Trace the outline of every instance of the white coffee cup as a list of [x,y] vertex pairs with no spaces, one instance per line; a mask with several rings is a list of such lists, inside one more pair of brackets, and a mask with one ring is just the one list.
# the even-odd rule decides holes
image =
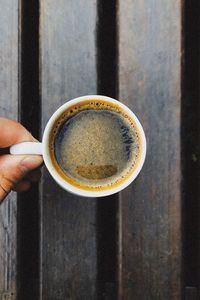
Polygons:
[[[143,128],[138,119],[132,111],[126,106],[122,103],[112,98],[104,96],[96,95],[88,95],[73,99],[67,102],[57,109],[51,117],[48,122],[45,128],[43,136],[42,143],[38,142],[24,142],[14,145],[10,147],[10,153],[15,155],[22,154],[33,154],[43,155],[44,162],[48,170],[56,182],[64,189],[72,193],[80,196],[91,197],[102,197],[110,195],[119,192],[128,186],[137,176],[141,170],[145,160],[146,154],[146,140]],[[73,185],[65,180],[58,172],[55,168],[51,160],[49,146],[49,136],[55,122],[61,114],[71,107],[87,100],[91,100],[94,99],[102,100],[108,102],[112,104],[116,104],[128,114],[134,121],[139,131],[141,142],[141,151],[140,160],[137,164],[137,166],[133,173],[123,182],[119,185],[109,189],[105,190],[100,190],[96,191],[90,190],[85,190]]]

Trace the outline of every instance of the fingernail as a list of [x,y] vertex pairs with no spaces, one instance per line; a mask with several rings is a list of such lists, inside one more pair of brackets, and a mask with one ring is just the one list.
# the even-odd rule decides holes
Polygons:
[[32,156],[28,156],[22,159],[20,163],[21,165],[22,166],[30,170],[33,169],[37,168],[38,167],[42,164],[43,160],[42,156],[36,155],[30,155]]

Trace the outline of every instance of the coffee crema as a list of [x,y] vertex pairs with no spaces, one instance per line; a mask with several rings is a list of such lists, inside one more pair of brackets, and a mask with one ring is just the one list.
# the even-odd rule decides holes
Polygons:
[[61,175],[64,180],[77,187],[86,190],[96,191],[110,189],[124,182],[134,171],[140,159],[141,153],[141,139],[135,121],[119,106],[103,100],[93,99],[78,103],[65,111],[55,122],[50,134],[49,143],[50,154],[52,162],[57,172]]

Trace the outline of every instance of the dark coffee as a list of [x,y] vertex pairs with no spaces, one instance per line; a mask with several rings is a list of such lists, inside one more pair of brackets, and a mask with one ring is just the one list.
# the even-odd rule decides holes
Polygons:
[[123,115],[116,111],[97,107],[88,108],[77,110],[70,115],[59,122],[53,141],[53,146],[55,161],[65,175],[84,187],[91,188],[99,188],[108,187],[122,179],[130,168],[135,162],[139,152],[139,141],[136,129],[132,125]]

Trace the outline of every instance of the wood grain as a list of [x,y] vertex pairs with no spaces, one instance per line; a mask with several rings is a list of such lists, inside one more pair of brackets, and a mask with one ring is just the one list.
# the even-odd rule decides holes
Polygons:
[[122,273],[123,299],[129,300],[158,300],[162,299],[169,300],[181,299],[181,194],[180,183],[181,179],[180,160],[180,113],[181,81],[181,1],[166,0],[164,6],[162,1],[141,1],[121,0],[119,4],[119,98],[133,110],[142,122],[147,138],[147,158],[143,169],[137,180],[121,194],[122,244]]
[[[96,203],[95,199],[80,198],[72,195],[59,188],[50,176],[46,170],[43,175],[42,189],[41,220],[41,297],[43,300],[84,299],[95,299],[96,295],[96,235],[95,231]],[[58,107],[65,102],[77,96],[96,93],[97,87],[96,63],[95,56],[96,0],[82,1],[68,1],[60,0],[58,1],[48,0],[46,1],[41,1],[41,16],[40,30],[41,54],[41,83],[42,115],[42,128],[43,130],[49,118]]]
[[[14,0],[1,0],[0,5],[1,9],[0,14],[0,27],[1,31],[0,38],[0,104],[1,116],[16,119],[18,115],[18,1]],[[16,212],[17,208],[16,201],[16,194],[12,192],[0,206],[0,299],[16,299],[16,224]]]

